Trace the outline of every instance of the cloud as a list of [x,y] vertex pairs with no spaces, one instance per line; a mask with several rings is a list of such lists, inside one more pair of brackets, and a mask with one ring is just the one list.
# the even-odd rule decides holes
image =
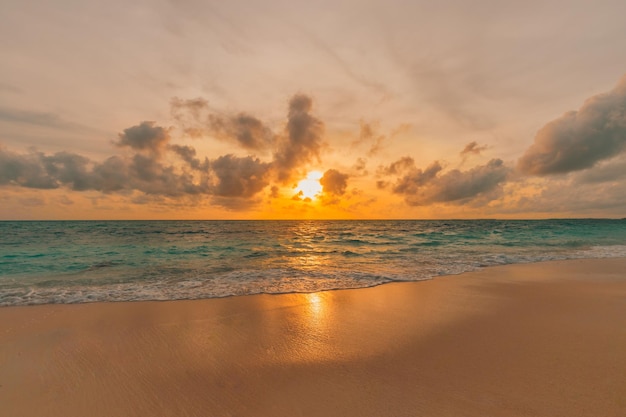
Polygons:
[[353,166],[353,169],[360,173],[361,174],[365,175],[368,173],[366,169],[367,165],[367,160],[364,158],[359,157],[356,161]]
[[29,188],[46,189],[53,189],[58,187],[58,181],[47,173],[42,161],[44,155],[35,151],[25,155],[13,153],[0,148],[0,185],[16,185]]
[[61,152],[49,155],[35,151],[22,155],[5,151],[0,148],[0,185],[11,185],[39,189],[53,189],[65,187],[75,191],[95,190],[106,193],[136,190],[149,194],[169,196],[192,195],[208,192],[208,187],[186,172],[180,172],[175,167],[164,165],[150,156],[136,154],[131,158],[124,158],[117,156],[110,157],[101,163],[94,162],[83,156],[67,152]]
[[352,143],[353,146],[357,146],[363,143],[371,143],[369,150],[367,152],[367,156],[370,157],[377,155],[381,150],[383,146],[386,136],[378,133],[377,131],[379,127],[377,123],[367,123],[361,122],[360,129],[359,138]]
[[[119,135],[115,145],[131,151],[122,155],[114,155],[100,162],[69,152],[46,154],[33,150],[24,154],[13,153],[0,148],[0,184],[39,189],[53,189],[63,187],[76,191],[99,191],[107,194],[114,193],[129,194],[135,190],[152,197],[210,196],[212,202],[233,208],[247,206],[253,201],[253,197],[269,185],[273,173],[283,182],[292,177],[294,171],[315,158],[319,159],[322,145],[323,122],[311,115],[312,101],[310,97],[298,93],[290,100],[286,131],[279,144],[274,141],[275,135],[258,119],[244,114],[219,118],[208,113],[208,103],[202,99],[174,100],[172,106],[177,122],[187,118],[208,121],[210,128],[232,137],[245,149],[271,149],[276,146],[273,160],[266,162],[252,156],[222,155],[213,160],[198,158],[195,147],[171,143],[171,128],[165,128],[152,121],[145,121],[125,129]],[[329,193],[341,194],[345,191],[347,175],[332,170],[328,171],[326,188]],[[173,164],[165,163],[173,157],[183,162]],[[249,200],[235,203],[232,199]]]
[[288,121],[285,135],[279,141],[278,148],[274,156],[274,166],[276,169],[279,181],[285,182],[291,179],[294,171],[297,167],[307,163],[315,159],[319,160],[321,148],[323,144],[322,139],[324,128],[323,122],[310,114],[312,106],[312,99],[305,95],[301,94],[297,94],[292,97],[289,103]]
[[407,203],[414,206],[424,205],[432,203],[447,203],[464,204],[479,197],[489,200],[489,194],[493,192],[505,181],[510,170],[500,159],[493,159],[486,164],[465,171],[461,171],[457,169],[441,174],[443,168],[439,162],[434,162],[424,170],[414,169],[396,182],[392,189],[393,193],[404,195]]
[[366,156],[371,157],[378,155],[394,138],[410,130],[412,126],[406,123],[399,124],[386,135],[379,133],[380,123],[376,122],[368,123],[361,121],[360,128],[359,137],[350,144],[354,147],[369,144],[369,148],[367,151]]
[[466,158],[470,155],[480,155],[482,151],[486,150],[489,146],[485,145],[480,146],[476,141],[471,141],[473,142],[468,143],[465,147],[460,153],[460,154],[464,159]]
[[128,147],[134,150],[152,152],[155,154],[159,154],[170,139],[170,136],[168,130],[162,127],[156,125],[156,123],[152,121],[144,121],[138,125],[127,128],[119,136],[119,141],[115,144],[121,147]]
[[342,195],[345,193],[347,186],[348,175],[340,172],[334,169],[327,170],[319,181],[323,188],[323,192],[336,195]]
[[389,186],[389,182],[381,180],[377,180],[376,183],[377,190],[378,189],[384,189],[388,187]]
[[129,177],[128,161],[117,156],[113,156],[106,159],[103,163],[95,165],[93,169],[93,189],[107,193],[115,192],[133,187]]
[[208,185],[202,181],[196,182],[194,177],[190,174],[184,171],[180,172],[173,166],[165,165],[150,157],[140,154],[136,154],[130,161],[128,168],[128,188],[135,189],[141,191],[147,194],[174,197],[185,195],[191,195],[206,194],[208,191]]
[[[417,195],[420,189],[436,178],[438,174],[443,168],[441,164],[437,161],[435,161],[424,170],[413,168],[411,172],[397,181],[393,188],[393,193],[408,195]],[[407,158],[403,158],[399,161],[407,161]],[[412,162],[412,158],[408,158]]]
[[[145,121],[123,130],[114,144],[126,150],[101,161],[96,161],[71,152],[44,153],[33,150],[24,154],[13,153],[0,148],[0,185],[45,189],[64,188],[76,191],[98,191],[105,194],[115,193],[137,201],[179,204],[206,196],[212,204],[234,209],[245,208],[262,200],[259,195],[264,189],[273,186],[269,192],[273,198],[279,195],[279,185],[290,181],[314,160],[320,160],[323,147],[324,123],[312,114],[313,101],[308,95],[296,94],[289,101],[287,120],[283,134],[276,135],[257,119],[241,113],[236,116],[220,117],[211,114],[206,101],[202,99],[173,102],[172,106],[182,124],[187,126],[187,119],[202,120],[212,129],[231,136],[242,148],[272,150],[272,159],[262,160],[254,156],[223,155],[213,159],[198,157],[195,147],[172,143],[172,128],[165,128],[151,121]],[[479,204],[492,198],[510,172],[499,158],[466,171],[454,170],[446,171],[441,163],[435,162],[423,169],[418,169],[413,158],[406,156],[377,169],[378,180],[377,186],[403,196],[409,205],[423,205],[432,203]],[[364,175],[366,160],[358,157],[355,169],[347,173],[328,168],[320,180],[323,191],[323,204],[337,204],[351,197],[347,191],[349,178]],[[473,142],[466,146],[462,154],[478,153],[485,148]]]
[[185,120],[186,116],[190,116],[194,120],[198,121],[202,119],[204,113],[209,111],[208,101],[205,99],[200,97],[192,99],[185,99],[185,100],[175,97],[170,102],[172,116],[181,123]]
[[194,139],[198,139],[211,134],[210,124],[208,120],[210,112],[208,101],[202,98],[186,99],[175,98],[170,101],[170,108],[171,114],[176,122],[176,126],[181,129],[184,134]]
[[200,171],[208,171],[209,167],[209,162],[207,157],[201,163],[200,159],[196,158],[196,149],[190,146],[185,146],[179,145],[173,144],[175,145],[169,145],[169,149],[175,153],[193,169]]
[[545,125],[537,132],[534,142],[519,160],[518,165],[519,170],[526,174],[542,176],[556,174],[561,174],[590,168],[600,161],[611,158],[621,153],[626,148],[626,76],[624,76],[613,90],[589,98],[578,111],[571,111]]
[[[502,206],[496,206],[499,213],[530,213],[555,214],[559,216],[576,217],[586,216],[593,217],[624,217],[624,207],[626,207],[626,181],[583,181],[578,175],[547,179],[534,179],[527,178],[515,183],[508,183],[514,186],[514,190],[510,190],[507,197],[516,197],[510,202]],[[584,176],[594,170],[580,172],[580,176]]]
[[224,155],[211,162],[211,168],[217,180],[211,189],[212,194],[222,197],[240,197],[247,198],[251,197],[270,184],[267,177],[271,164],[262,162],[257,158],[249,157],[236,157],[232,155]]
[[93,176],[89,172],[89,167],[90,163],[89,159],[80,155],[67,152],[59,152],[53,155],[47,156],[43,154],[38,154],[41,163],[48,177],[54,180],[56,187],[60,184],[68,185],[72,190],[83,191],[93,187]]
[[626,157],[619,157],[609,161],[599,163],[591,169],[580,172],[575,178],[577,184],[593,184],[618,181],[626,178]]
[[69,121],[54,113],[30,111],[4,107],[0,107],[0,121],[11,123],[16,123],[24,125],[28,125],[67,131],[72,131],[90,133],[103,133],[98,129],[94,128]]
[[[296,94],[289,100],[287,123],[284,134],[276,135],[269,127],[256,117],[243,113],[231,115],[222,115],[212,112],[206,100],[199,98],[189,100],[173,99],[171,103],[172,115],[184,132],[193,137],[210,136],[235,143],[244,149],[258,152],[273,151],[272,168],[279,181],[285,183],[293,178],[295,170],[315,159],[319,160],[323,142],[322,137],[324,130],[323,122],[311,114],[313,102],[309,96],[302,94]],[[191,155],[188,149],[175,145],[169,147],[192,167],[198,166],[201,162],[194,159],[196,155]]]
[[219,138],[232,140],[239,144],[242,148],[250,150],[262,151],[266,150],[273,144],[274,136],[271,130],[267,127],[258,119],[245,113],[241,113],[237,115],[228,117],[210,116],[210,121],[212,130]]
[[263,122],[253,116],[243,113],[232,115],[219,115],[211,112],[207,100],[200,98],[185,100],[174,98],[171,102],[171,114],[179,124],[184,133],[194,138],[199,138],[205,136],[214,136],[218,139],[235,143],[247,150],[264,151],[272,147],[274,140],[274,134]]
[[38,112],[29,111],[7,108],[0,108],[0,120],[4,121],[50,127],[59,128],[66,128],[71,126],[71,124],[62,120],[60,116],[52,113]]
[[308,201],[311,201],[311,199],[307,197],[306,199],[303,199],[304,195],[303,191],[299,191],[299,192],[294,195],[293,195],[291,199],[294,201],[300,201],[304,200],[305,202],[308,198]]
[[411,169],[415,168],[415,163],[413,158],[405,156],[387,166],[380,166],[377,171],[378,175],[386,176],[393,175],[399,175]]

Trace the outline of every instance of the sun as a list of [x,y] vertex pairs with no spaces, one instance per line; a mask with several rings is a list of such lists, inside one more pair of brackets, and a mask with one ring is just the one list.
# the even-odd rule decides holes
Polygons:
[[319,181],[322,177],[323,173],[319,171],[312,171],[308,173],[306,178],[298,182],[296,190],[300,196],[304,199],[308,198],[312,200],[320,193],[321,193],[323,188]]

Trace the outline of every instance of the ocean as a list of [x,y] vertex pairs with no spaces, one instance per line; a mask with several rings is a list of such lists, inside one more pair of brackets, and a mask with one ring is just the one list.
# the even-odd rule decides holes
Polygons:
[[368,287],[390,282],[427,280],[443,275],[456,274],[496,265],[585,258],[626,257],[626,220],[584,219],[521,221],[506,220],[404,221],[78,221],[0,221],[0,306],[37,304],[192,299],[267,293],[311,292],[323,290]]

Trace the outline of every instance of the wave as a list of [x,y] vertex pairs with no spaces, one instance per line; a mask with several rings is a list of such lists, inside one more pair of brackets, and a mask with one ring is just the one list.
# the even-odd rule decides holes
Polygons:
[[[395,267],[391,268],[364,264],[361,270],[321,267],[309,269],[288,267],[259,270],[244,270],[228,267],[212,270],[211,274],[181,279],[179,275],[158,274],[147,280],[128,282],[118,277],[107,283],[97,283],[87,279],[73,281],[72,286],[62,279],[43,280],[27,287],[12,287],[0,284],[0,306],[8,306],[42,304],[69,304],[76,303],[196,299],[258,294],[303,293],[341,289],[365,288],[391,282],[399,282],[429,280],[444,275],[455,275],[491,266],[571,259],[626,257],[626,245],[597,246],[575,252],[520,254],[484,254],[480,257],[454,261],[453,255],[448,263],[428,261],[412,264],[412,268]],[[343,256],[354,256],[343,252]]]
[[429,221],[185,222],[46,222],[24,223],[0,222],[0,305],[204,298],[261,293],[306,292],[345,288],[357,288],[395,281],[414,281],[470,271],[488,266],[562,259],[626,257],[626,222],[622,221]]

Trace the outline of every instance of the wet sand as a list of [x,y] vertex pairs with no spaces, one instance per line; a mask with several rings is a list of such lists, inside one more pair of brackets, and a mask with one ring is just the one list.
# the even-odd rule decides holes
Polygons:
[[601,259],[506,266],[424,282],[388,284],[374,288],[305,294],[265,295],[191,301],[80,304],[0,308],[0,416],[350,416],[568,416],[626,416],[626,259]]

